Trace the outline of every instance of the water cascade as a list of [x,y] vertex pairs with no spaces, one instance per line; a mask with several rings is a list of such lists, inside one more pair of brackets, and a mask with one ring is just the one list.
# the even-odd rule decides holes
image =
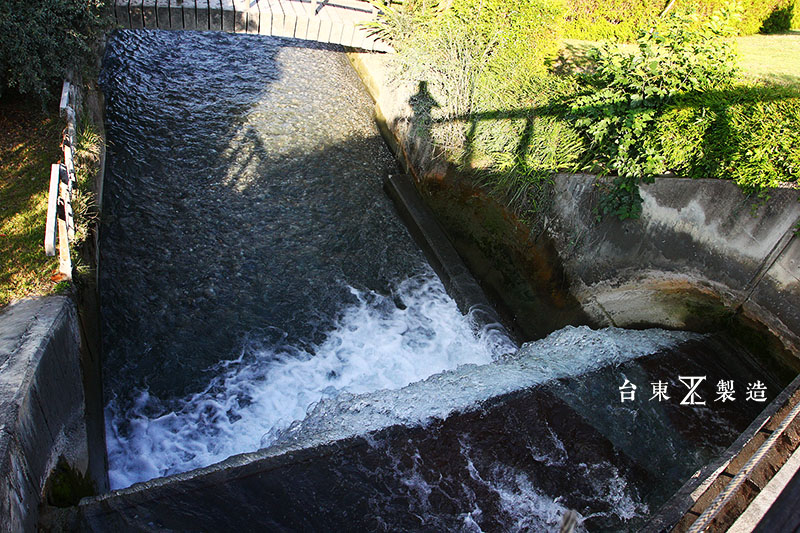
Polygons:
[[[556,526],[565,508],[577,509],[587,530],[635,528],[695,471],[731,443],[763,406],[759,403],[680,405],[682,375],[706,376],[707,396],[719,380],[762,381],[772,399],[786,382],[762,368],[746,350],[722,336],[652,330],[565,328],[519,348],[503,327],[460,312],[397,216],[381,188],[384,178],[398,169],[374,126],[371,104],[341,48],[259,36],[193,32],[118,31],[108,43],[101,80],[106,96],[109,145],[101,236],[100,280],[108,452],[113,489],[209,465],[240,453],[261,450],[275,455],[344,439],[361,439],[365,444],[344,459],[318,459],[293,482],[298,502],[313,495],[316,514],[293,516],[293,528],[323,528],[337,524],[379,530],[540,530]],[[664,382],[674,394],[670,401],[649,401],[651,383]],[[636,402],[622,403],[619,388],[625,381],[640,387]]]

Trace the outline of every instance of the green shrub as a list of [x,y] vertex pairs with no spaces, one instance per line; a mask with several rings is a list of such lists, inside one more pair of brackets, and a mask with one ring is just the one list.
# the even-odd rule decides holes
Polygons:
[[90,57],[89,41],[103,24],[102,13],[105,0],[40,0],[33,2],[26,0],[4,0],[0,5],[0,91],[12,87],[17,89],[20,93],[36,95],[43,100],[48,97],[48,89],[63,78],[69,69],[81,69]]
[[661,149],[647,141],[649,133],[655,126],[668,106],[677,96],[688,93],[695,94],[724,89],[731,84],[735,70],[735,54],[727,39],[733,31],[728,21],[736,18],[737,12],[723,10],[710,19],[704,20],[695,13],[671,12],[649,30],[640,32],[634,53],[618,46],[605,45],[595,51],[595,70],[585,77],[591,89],[590,93],[575,100],[572,110],[577,126],[582,128],[590,142],[591,161],[589,169],[600,174],[617,176],[608,185],[599,205],[600,215],[613,215],[623,219],[639,216],[641,200],[638,191],[638,183],[651,181],[666,170],[666,158]]
[[[569,38],[591,40],[609,40],[621,42],[627,42],[635,39],[639,29],[653,25],[668,3],[663,0],[642,0],[635,2],[628,0],[566,0],[566,14],[565,36]],[[788,28],[785,21],[786,14],[790,13],[789,18],[791,27],[800,27],[800,14],[796,8],[791,16],[797,0],[739,0],[743,16],[733,25],[741,35],[748,35],[767,30],[772,31],[784,31]],[[727,4],[727,0],[702,0],[689,3],[701,16],[707,18]],[[676,9],[681,7],[681,2],[676,2]]]
[[632,2],[625,0],[566,0],[566,13],[565,36],[569,38],[591,40],[606,40],[627,42],[633,40],[641,28],[651,26],[664,7],[664,2],[660,0],[643,0],[639,2]]
[[767,18],[763,21],[760,29],[760,33],[768,34],[785,32],[791,29],[794,14],[795,3],[791,3],[784,6],[776,6]]
[[732,179],[748,192],[759,192],[765,189],[790,184],[797,184],[800,179],[800,90],[781,86],[747,86],[739,85],[725,91],[687,95],[677,99],[667,108],[647,142],[664,154],[666,167],[686,177]]

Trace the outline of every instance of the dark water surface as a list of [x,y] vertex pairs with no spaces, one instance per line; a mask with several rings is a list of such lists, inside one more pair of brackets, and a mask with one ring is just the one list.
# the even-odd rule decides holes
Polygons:
[[343,54],[330,47],[306,45],[301,42],[215,33],[117,32],[109,44],[103,75],[110,145],[103,228],[101,285],[106,330],[106,373],[111,396],[145,383],[155,395],[184,394],[207,380],[202,371],[238,350],[242,336],[277,323],[290,342],[310,342],[346,302],[355,302],[347,286],[380,290],[420,268],[424,261],[381,192],[382,180],[396,165],[376,132],[369,100]]
[[[397,217],[381,188],[384,178],[398,169],[374,126],[371,103],[341,48],[259,36],[137,30],[116,32],[109,41],[102,74],[109,142],[101,233],[100,279],[107,434],[111,481],[114,488],[215,463],[235,454],[262,449],[280,452],[346,438],[363,440],[360,446],[274,476],[276,489],[258,521],[230,510],[186,508],[186,515],[251,529],[257,522],[290,530],[363,527],[368,530],[540,531],[556,529],[565,508],[578,509],[587,530],[629,530],[642,524],[693,472],[723,451],[764,406],[744,399],[746,383],[761,380],[771,401],[788,381],[765,370],[747,350],[723,337],[654,330],[640,332],[567,327],[519,350],[499,326],[484,326],[459,311]],[[712,401],[719,380],[736,380],[737,403],[682,407],[680,375],[707,376],[703,392]],[[670,387],[671,401],[651,402],[651,383],[664,380]],[[620,403],[619,388],[626,379],[638,386],[637,402]]]
[[462,317],[398,218],[381,185],[397,167],[374,125],[371,102],[341,48],[265,37],[192,32],[120,31],[109,42],[102,75],[109,145],[101,239],[100,281],[109,450],[113,487],[214,462],[270,443],[273,432],[302,417],[308,405],[344,390],[355,392],[400,386],[465,362],[488,362],[494,354],[515,349],[500,329],[477,330],[470,317]]

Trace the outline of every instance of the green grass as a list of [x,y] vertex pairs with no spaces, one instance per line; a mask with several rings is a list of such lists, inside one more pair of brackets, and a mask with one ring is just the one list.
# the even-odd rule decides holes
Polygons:
[[[735,38],[739,59],[739,66],[745,79],[760,80],[789,85],[800,85],[800,30],[793,30],[785,34],[753,35]],[[565,39],[559,56],[553,63],[553,69],[558,73],[572,73],[585,70],[589,63],[588,54],[591,49],[598,46],[600,42],[574,39]],[[633,51],[636,46],[624,44],[620,47]]]
[[800,85],[800,30],[794,30],[786,34],[756,35],[737,38],[737,42],[740,59],[740,66],[744,74],[763,80],[787,84]]
[[57,107],[53,106],[44,113],[38,100],[22,97],[6,92],[0,100],[0,307],[7,305],[10,301],[27,296],[48,294],[56,290],[56,285],[50,278],[57,266],[57,259],[45,255],[43,244],[44,239],[50,171],[51,164],[60,161],[60,141],[63,124],[58,117]]

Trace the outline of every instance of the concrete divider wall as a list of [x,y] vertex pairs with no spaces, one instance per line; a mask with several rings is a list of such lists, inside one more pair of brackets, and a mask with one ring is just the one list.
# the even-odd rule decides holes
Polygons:
[[0,518],[0,531],[31,531],[36,529],[39,506],[46,479],[61,455],[72,465],[83,473],[89,467],[83,392],[80,365],[80,339],[77,312],[74,304],[68,297],[52,296],[38,299],[27,299],[11,304],[0,315]]

